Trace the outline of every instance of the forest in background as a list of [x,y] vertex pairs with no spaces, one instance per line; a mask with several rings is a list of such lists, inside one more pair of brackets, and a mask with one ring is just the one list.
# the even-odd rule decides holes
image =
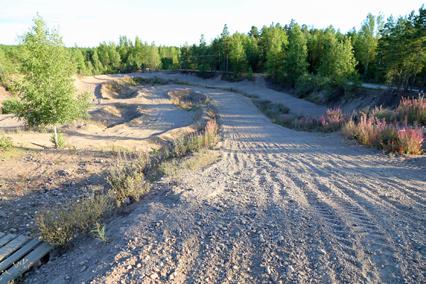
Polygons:
[[[68,48],[76,73],[84,75],[115,73],[124,73],[149,70],[195,70],[201,76],[207,77],[218,71],[223,72],[226,80],[252,79],[254,73],[266,73],[275,84],[294,89],[297,95],[301,97],[317,91],[335,89],[346,89],[361,81],[366,82],[385,83],[405,91],[411,88],[424,88],[426,79],[426,13],[423,5],[418,11],[397,19],[391,17],[386,20],[382,17],[369,14],[363,22],[360,29],[343,33],[331,26],[324,29],[318,29],[299,24],[293,21],[286,25],[274,24],[260,28],[253,26],[248,33],[230,33],[226,24],[221,34],[210,43],[206,42],[202,34],[199,44],[179,46],[158,46],[144,42],[138,37],[132,40],[124,36],[120,37],[118,43],[102,43],[94,48],[82,48],[76,47]],[[10,46],[0,45],[0,72],[3,85],[7,85],[8,74],[18,73],[21,60],[20,46]]]

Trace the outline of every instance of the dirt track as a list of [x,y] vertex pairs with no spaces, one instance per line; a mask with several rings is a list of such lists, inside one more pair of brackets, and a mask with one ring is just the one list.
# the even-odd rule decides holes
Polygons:
[[222,120],[224,140],[220,146],[223,157],[219,162],[203,171],[184,174],[178,182],[165,180],[158,184],[156,190],[144,199],[130,215],[119,218],[107,225],[107,234],[110,242],[106,244],[93,240],[85,240],[77,247],[46,265],[28,278],[28,282],[40,283],[49,281],[53,283],[91,281],[102,283],[157,282],[184,283],[260,283],[264,282],[299,283],[366,283],[424,283],[425,279],[426,169],[424,158],[412,159],[385,156],[374,150],[345,144],[338,134],[323,135],[293,131],[273,124],[256,109],[249,99],[237,94],[216,90],[204,89],[217,105]]

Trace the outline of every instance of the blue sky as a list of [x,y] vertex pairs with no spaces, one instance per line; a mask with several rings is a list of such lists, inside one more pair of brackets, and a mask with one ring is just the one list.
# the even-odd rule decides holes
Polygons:
[[344,32],[354,27],[358,28],[362,21],[369,12],[376,14],[382,13],[386,17],[392,15],[396,16],[408,14],[411,10],[417,10],[425,2],[414,0],[357,0],[353,1],[339,0],[298,0],[294,1],[276,0],[142,0],[118,0],[114,1],[106,0],[32,0],[0,0],[0,44],[16,44],[19,40],[19,36],[26,32],[31,26],[33,17],[38,13],[44,18],[49,26],[57,29],[63,37],[66,46],[94,46],[103,41],[117,41],[120,34],[133,38],[138,35],[145,41],[159,44],[174,45],[180,46],[186,42],[190,44],[198,42],[201,34],[205,34],[206,39],[210,40],[219,34],[226,23],[231,31],[247,32],[252,25],[261,26],[279,22],[284,24],[294,19],[299,23],[321,28],[332,25]]

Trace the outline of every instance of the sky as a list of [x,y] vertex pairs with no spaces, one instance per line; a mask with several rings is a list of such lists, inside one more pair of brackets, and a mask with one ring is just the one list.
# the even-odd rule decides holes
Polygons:
[[120,35],[125,35],[133,39],[136,36],[149,43],[180,46],[186,43],[190,44],[199,42],[200,35],[204,34],[207,41],[211,40],[221,33],[223,26],[227,24],[230,32],[248,32],[252,25],[260,27],[274,23],[287,24],[292,18],[300,24],[321,28],[331,25],[345,32],[353,28],[358,28],[369,12],[377,16],[380,12],[386,18],[391,15],[396,17],[409,14],[412,10],[417,10],[426,2],[414,0],[333,0],[218,0],[100,0],[0,0],[0,44],[17,44],[21,36],[31,27],[34,16],[38,13],[46,22],[49,27],[57,30],[63,37],[65,45],[70,46],[93,47],[104,41],[113,41],[117,42]]

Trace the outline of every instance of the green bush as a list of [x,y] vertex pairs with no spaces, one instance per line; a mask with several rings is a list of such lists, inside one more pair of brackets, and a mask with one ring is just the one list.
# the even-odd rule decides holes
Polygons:
[[11,138],[3,135],[0,135],[0,151],[6,151],[12,148],[13,147],[13,143]]
[[65,139],[63,133],[59,132],[57,134],[58,142],[56,146],[55,140],[55,136],[53,132],[51,136],[50,138],[50,141],[56,148],[61,149],[65,148],[66,144]]
[[302,98],[308,96],[313,93],[317,93],[324,90],[328,90],[329,89],[331,85],[331,81],[329,78],[318,75],[306,74],[297,79],[295,87],[295,92],[297,96]]
[[115,201],[117,206],[120,207],[124,204],[128,202],[134,201],[138,201],[145,193],[149,191],[149,186],[145,179],[143,172],[146,165],[145,163],[140,163],[139,160],[136,162],[129,162],[124,159],[120,159],[116,165],[111,168],[109,172],[107,177],[107,181],[111,188],[109,192],[110,197]]
[[16,99],[9,99],[5,101],[4,101],[1,109],[1,113],[4,114],[9,114],[16,113],[20,111],[21,106],[20,102]]

